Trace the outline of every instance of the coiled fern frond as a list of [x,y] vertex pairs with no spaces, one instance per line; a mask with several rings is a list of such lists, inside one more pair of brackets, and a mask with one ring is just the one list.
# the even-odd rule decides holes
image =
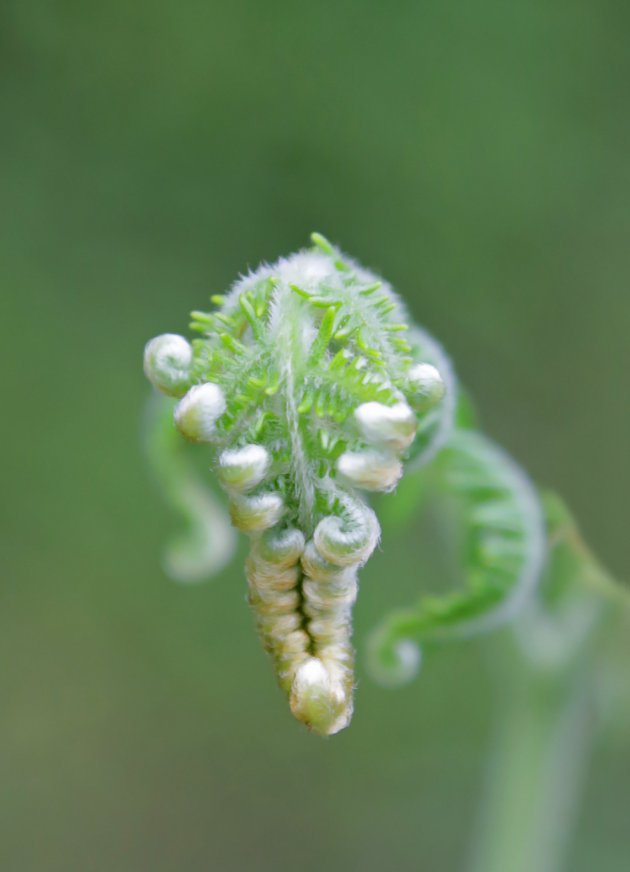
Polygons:
[[[227,495],[232,524],[249,536],[251,546],[245,569],[259,634],[295,716],[318,734],[331,735],[349,724],[353,707],[353,650],[351,644],[351,611],[357,594],[358,570],[368,560],[380,537],[379,521],[366,499],[371,492],[388,492],[396,488],[406,464],[411,471],[430,463],[432,485],[456,500],[465,541],[463,589],[442,597],[423,597],[415,607],[388,615],[375,633],[370,652],[374,675],[390,685],[412,677],[420,660],[418,643],[485,631],[510,617],[533,589],[542,572],[546,547],[542,512],[534,488],[513,461],[483,435],[455,424],[457,392],[453,370],[439,343],[411,321],[405,307],[386,281],[347,257],[317,233],[312,235],[313,247],[260,268],[237,281],[226,294],[212,297],[212,310],[192,312],[193,341],[169,333],[151,340],[145,348],[144,370],[158,391],[177,400],[173,413],[174,426],[188,441],[209,446],[212,472]],[[208,504],[176,453],[159,450],[171,442],[153,441],[152,456],[170,495],[181,511],[186,489],[208,520]],[[200,560],[187,565],[179,551],[178,565],[194,576],[197,570],[220,568],[229,549],[226,539],[212,561],[212,524],[192,525]]]

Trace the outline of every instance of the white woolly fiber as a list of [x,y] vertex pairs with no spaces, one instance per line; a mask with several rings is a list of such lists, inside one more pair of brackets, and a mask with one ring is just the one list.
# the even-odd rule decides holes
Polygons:
[[270,464],[270,454],[263,446],[256,444],[249,444],[237,449],[230,449],[223,452],[219,460],[219,476],[222,483],[226,488],[241,492],[250,490],[262,481],[266,474]]
[[416,417],[412,410],[404,401],[390,407],[375,401],[362,404],[356,409],[354,414],[361,433],[368,442],[378,445],[388,446],[395,450],[402,451],[410,445],[414,438],[417,427]]
[[224,395],[220,387],[216,383],[208,382],[203,384],[192,387],[185,396],[178,404],[175,410],[175,422],[177,427],[186,438],[198,442],[211,442],[215,432],[215,426],[217,421],[225,411],[226,403]]
[[372,451],[346,452],[339,457],[336,464],[338,473],[352,484],[360,488],[371,491],[387,491],[392,489],[398,481],[402,473],[402,465],[398,459],[391,454]]
[[164,334],[154,338],[146,344],[144,352],[144,372],[150,382],[161,392],[171,396],[180,396],[186,391],[192,359],[192,347],[184,337],[176,334]]

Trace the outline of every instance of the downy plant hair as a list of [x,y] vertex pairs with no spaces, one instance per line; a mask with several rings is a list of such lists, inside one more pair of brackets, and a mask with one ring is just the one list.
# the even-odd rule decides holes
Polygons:
[[[251,545],[244,569],[258,632],[294,716],[316,734],[331,735],[348,726],[353,713],[354,653],[351,642],[352,608],[357,596],[359,573],[379,542],[381,525],[369,502],[370,494],[393,491],[400,483],[409,515],[427,498],[447,495],[455,506],[462,547],[462,588],[442,596],[423,596],[412,607],[386,614],[369,641],[368,662],[375,679],[392,686],[414,677],[421,661],[421,646],[490,631],[524,609],[531,615],[519,641],[523,651],[538,650],[544,597],[536,590],[548,569],[555,530],[535,487],[511,458],[476,428],[466,397],[460,397],[452,365],[438,342],[412,321],[402,301],[384,279],[350,259],[319,234],[313,234],[311,247],[240,278],[226,294],[212,296],[212,310],[191,312],[192,341],[169,332],[150,341],[144,351],[144,370],[149,381],[167,400],[152,409],[147,441],[149,457],[168,498],[187,522],[188,533],[171,545],[166,557],[166,569],[180,580],[197,581],[219,570],[233,553],[233,535],[218,499],[198,478],[179,444],[180,437],[204,447],[213,476],[226,494],[232,526],[248,536]],[[573,599],[564,589],[553,597],[556,612]]]

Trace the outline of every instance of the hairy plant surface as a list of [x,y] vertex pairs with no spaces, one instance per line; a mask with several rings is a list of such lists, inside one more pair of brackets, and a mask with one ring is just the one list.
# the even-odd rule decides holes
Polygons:
[[[210,445],[213,474],[227,494],[232,525],[249,535],[251,546],[245,569],[259,632],[294,715],[316,733],[330,735],[349,725],[353,706],[353,650],[351,644],[351,611],[357,594],[358,570],[368,560],[380,537],[379,521],[367,501],[368,493],[395,489],[407,465],[410,483],[404,503],[410,513],[428,492],[451,498],[462,539],[462,589],[440,597],[423,596],[414,607],[387,615],[372,637],[369,658],[374,676],[393,685],[413,677],[420,662],[419,643],[464,636],[491,629],[512,616],[526,601],[533,610],[535,588],[547,563],[548,541],[541,502],[529,480],[509,457],[456,413],[456,383],[450,364],[438,343],[412,322],[398,297],[383,279],[349,259],[317,233],[312,248],[260,268],[236,282],[227,294],[212,297],[213,310],[192,312],[193,342],[175,334],[160,335],[146,344],[144,372],[159,392],[177,400],[154,412],[148,449],[171,501],[188,520],[188,535],[168,551],[170,573],[188,581],[207,576],[224,564],[233,549],[219,504],[177,450],[172,423],[188,441]],[[531,634],[540,634],[541,620],[533,618],[521,637],[523,650],[537,649]],[[555,597],[555,610],[561,612],[564,598],[574,600],[563,591]]]

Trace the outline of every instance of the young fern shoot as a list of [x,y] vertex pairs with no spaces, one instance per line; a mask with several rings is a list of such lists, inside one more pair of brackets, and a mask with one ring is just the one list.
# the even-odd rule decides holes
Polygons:
[[212,312],[192,312],[193,341],[168,333],[148,342],[143,363],[148,380],[167,398],[151,406],[146,451],[168,501],[186,523],[185,533],[166,552],[166,569],[180,581],[197,581],[221,569],[233,551],[233,530],[207,480],[201,481],[179,438],[209,446],[214,477],[227,495],[232,525],[249,536],[251,550],[244,566],[259,633],[294,716],[320,735],[332,735],[347,726],[352,716],[354,687],[351,612],[357,593],[359,568],[368,560],[380,537],[379,521],[366,500],[371,492],[392,492],[407,469],[394,510],[398,523],[428,497],[446,501],[453,538],[461,548],[461,588],[441,596],[422,596],[413,606],[386,614],[372,636],[368,661],[375,679],[394,686],[414,677],[421,659],[420,646],[486,632],[519,614],[506,655],[512,666],[498,696],[507,700],[500,754],[491,779],[474,854],[475,870],[558,870],[574,819],[576,787],[588,753],[590,708],[598,678],[608,666],[608,647],[627,648],[630,601],[627,589],[615,583],[587,549],[572,518],[557,497],[540,495],[514,461],[474,427],[464,399],[458,401],[453,371],[439,344],[413,323],[388,283],[343,255],[319,234],[312,234],[313,247],[259,269],[236,282],[225,296],[214,296]]
[[232,525],[248,535],[251,547],[245,570],[259,633],[295,717],[321,736],[334,734],[348,725],[353,712],[353,650],[351,644],[351,612],[357,594],[358,570],[368,560],[380,537],[379,521],[366,500],[371,492],[392,492],[407,467],[402,505],[411,512],[426,495],[448,498],[463,544],[461,589],[440,597],[424,596],[412,607],[386,615],[373,635],[369,654],[373,676],[391,686],[413,678],[420,662],[420,645],[486,632],[509,619],[528,601],[515,636],[530,669],[537,669],[560,651],[567,660],[607,624],[609,615],[628,614],[628,597],[592,561],[571,524],[561,526],[571,558],[558,561],[557,525],[547,529],[539,495],[525,474],[500,448],[468,424],[448,359],[435,339],[411,323],[404,306],[385,281],[351,260],[318,234],[312,234],[313,247],[260,268],[236,282],[228,294],[212,297],[212,312],[192,312],[193,341],[169,333],[151,340],[145,348],[144,367],[148,379],[167,398],[159,414],[153,409],[147,452],[170,503],[187,522],[187,533],[167,553],[167,567],[179,580],[194,581],[218,571],[232,553],[232,533],[206,480],[204,487],[180,449],[177,431],[189,441],[209,446],[214,477],[227,494]]
[[175,426],[188,441],[211,445],[214,473],[228,496],[232,524],[250,537],[251,548],[245,569],[258,630],[295,717],[319,735],[334,734],[349,724],[353,707],[353,651],[351,645],[351,611],[357,594],[358,570],[368,560],[380,537],[379,524],[364,495],[395,488],[407,459],[418,465],[434,457],[450,433],[455,402],[454,380],[447,360],[436,341],[411,324],[403,305],[386,282],[343,255],[324,238],[313,233],[313,248],[261,268],[239,280],[225,296],[214,296],[212,312],[193,311],[191,329],[199,336],[191,342],[174,334],[161,335],[146,344],[144,372],[159,392],[180,399],[174,410]]

